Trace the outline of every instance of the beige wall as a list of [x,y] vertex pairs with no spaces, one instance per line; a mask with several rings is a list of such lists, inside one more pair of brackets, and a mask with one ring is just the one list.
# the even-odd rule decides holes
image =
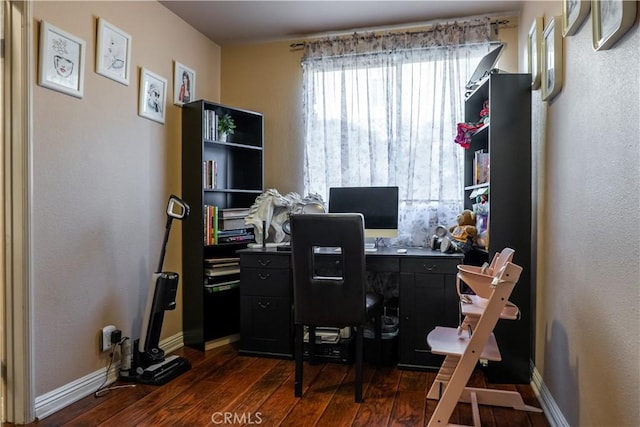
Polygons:
[[[564,39],[564,82],[562,91],[551,103],[542,102],[540,90],[533,91],[533,146],[538,225],[537,240],[537,323],[535,365],[567,421],[571,426],[636,426],[640,417],[638,398],[640,391],[640,351],[637,327],[640,323],[638,282],[640,277],[640,187],[638,138],[640,62],[639,58],[640,34],[637,23],[611,50],[597,52],[592,49],[591,14],[576,34]],[[561,1],[551,2],[527,2],[521,15],[520,41],[520,67],[524,69],[526,36],[535,17],[544,17],[546,24],[551,16],[561,15]]]
[[[220,49],[155,2],[37,2],[33,10],[35,16],[87,40],[85,96],[81,100],[37,86],[34,90],[33,201],[33,287],[35,392],[38,396],[105,367],[108,359],[97,351],[97,330],[110,322],[137,337],[149,278],[158,257],[164,223],[163,209],[169,192],[180,194],[180,109],[169,102],[165,126],[137,116],[138,66],[143,66],[171,80],[173,58],[197,71],[197,97],[265,113],[265,184],[282,192],[302,191],[301,104],[300,51],[291,52],[287,42]],[[638,118],[640,69],[638,23],[613,49],[595,53],[591,47],[590,16],[577,34],[564,40],[564,90],[550,103],[542,103],[539,90],[533,92],[533,128],[537,229],[537,320],[535,365],[569,425],[591,426],[636,425],[640,416],[636,398],[640,393],[638,326],[640,319],[638,284],[640,251]],[[95,18],[103,17],[133,35],[132,80],[127,87],[94,73]],[[561,14],[561,2],[525,2],[516,45],[510,41],[498,67],[507,71],[524,70],[526,35],[534,17]],[[180,226],[175,224],[164,268],[180,272]],[[166,316],[163,338],[181,331],[180,308]]]
[[301,143],[302,139],[302,99],[301,95],[302,79],[300,64],[302,50],[290,50],[289,42],[281,42],[233,47],[222,49],[221,90],[221,100],[225,104],[264,113],[265,133],[265,188],[276,188],[282,195],[292,191],[303,194],[303,151]]
[[[533,92],[533,143],[537,262],[537,310],[535,364],[551,394],[570,426],[612,426],[635,425],[640,416],[637,404],[640,376],[638,325],[640,321],[638,285],[640,250],[638,118],[639,44],[638,24],[610,51],[594,52],[591,46],[591,21],[590,16],[578,33],[564,41],[565,84],[561,93],[549,104],[542,102],[539,89]],[[286,191],[302,191],[302,137],[300,109],[301,74],[300,51],[290,52],[286,42],[231,47],[222,49],[222,99],[224,103],[255,109],[265,114],[266,138],[266,186]],[[503,70],[525,72],[526,37],[535,16],[561,15],[561,1],[525,2],[517,30],[501,30],[500,37],[508,45],[497,66]]]
[[[59,28],[84,39],[87,47],[84,96],[80,99],[35,85],[33,96],[33,296],[35,395],[39,396],[107,366],[109,355],[98,352],[98,329],[113,323],[127,335],[138,339],[150,276],[157,266],[165,224],[165,210],[169,193],[181,194],[181,109],[173,104],[173,59],[195,69],[197,76],[197,97],[219,100],[220,48],[156,2],[135,2],[36,2],[33,11],[35,21],[44,20]],[[131,79],[128,87],[95,73],[96,20],[99,16],[132,35]],[[166,78],[169,82],[165,125],[137,116],[139,72],[141,65]],[[181,272],[181,224],[175,221],[164,266],[166,270]],[[166,314],[161,340],[182,331],[180,296],[178,309]]]

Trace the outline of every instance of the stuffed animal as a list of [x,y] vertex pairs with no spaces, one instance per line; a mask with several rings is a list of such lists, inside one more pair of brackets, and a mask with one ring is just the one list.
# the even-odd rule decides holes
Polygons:
[[442,236],[442,230],[431,238],[430,245],[433,250],[439,248],[441,252],[446,253],[458,252],[467,253],[471,248],[475,242],[477,236],[476,219],[475,213],[470,210],[463,210],[457,217],[457,225],[450,227],[448,235]]

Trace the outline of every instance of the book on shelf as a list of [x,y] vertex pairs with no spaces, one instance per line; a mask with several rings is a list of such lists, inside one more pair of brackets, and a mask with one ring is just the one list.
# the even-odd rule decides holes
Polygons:
[[217,188],[217,164],[215,160],[203,160],[203,189],[213,189]]
[[214,205],[204,205],[204,210],[203,214],[204,218],[204,245],[214,245],[217,243],[218,223],[218,207]]
[[217,135],[217,131],[218,117],[215,112],[216,111],[210,110],[204,110],[204,139],[211,141],[216,140]]
[[220,218],[224,220],[231,219],[244,218],[249,215],[250,208],[246,207],[247,208],[229,208],[221,209],[220,214]]
[[236,218],[219,218],[219,230],[225,231],[229,230],[244,229],[249,227],[245,222],[245,217],[240,217]]
[[204,277],[204,281],[205,285],[217,284],[240,279],[240,273],[239,267],[235,270],[229,270],[222,272],[222,271],[218,273],[214,274],[208,274],[205,268]]
[[245,243],[243,242],[249,243],[255,241],[255,236],[252,232],[250,233],[242,234],[238,235],[224,236],[218,236],[217,239],[218,243]]
[[474,171],[473,184],[476,185],[485,183],[489,181],[489,153],[483,151],[483,150],[479,150],[474,153],[473,168]]
[[226,276],[235,274],[239,274],[240,270],[239,263],[238,265],[222,267],[209,268],[205,268],[204,271],[205,276],[210,277]]
[[231,281],[219,284],[205,285],[205,289],[208,293],[212,293],[230,290],[239,287],[240,281],[238,280],[234,280],[236,281]]
[[218,233],[218,237],[243,235],[252,234],[254,232],[252,227],[241,228],[227,229],[222,229],[219,227]]
[[225,267],[234,266],[239,266],[238,262],[234,261],[227,262],[221,263],[208,263],[205,259],[205,263],[204,263],[206,268],[216,269],[220,269]]
[[255,241],[255,237],[253,227],[247,227],[244,223],[244,219],[242,219],[242,228],[221,229],[220,224],[224,224],[224,220],[220,220],[220,216],[224,209],[220,209],[214,205],[204,205],[204,245],[214,245],[226,243],[239,243]]
[[216,264],[225,264],[235,262],[235,263],[239,263],[240,259],[239,257],[224,257],[220,258],[216,257],[217,258],[205,258],[204,261],[205,264],[215,265]]

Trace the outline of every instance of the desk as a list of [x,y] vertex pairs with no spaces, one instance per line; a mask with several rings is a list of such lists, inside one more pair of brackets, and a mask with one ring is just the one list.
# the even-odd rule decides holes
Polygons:
[[[427,333],[437,326],[458,326],[458,299],[455,286],[456,266],[462,263],[464,258],[463,254],[445,254],[430,249],[408,248],[406,254],[399,254],[395,248],[380,248],[375,252],[366,252],[367,271],[398,274],[399,319],[398,366],[404,368],[439,368],[443,360],[441,356],[431,354],[425,339]],[[252,248],[238,251],[240,258],[240,301],[241,311],[240,352],[247,355],[288,358],[293,358],[293,309],[291,251],[278,251],[274,248]],[[338,262],[338,254],[327,252],[327,263]]]

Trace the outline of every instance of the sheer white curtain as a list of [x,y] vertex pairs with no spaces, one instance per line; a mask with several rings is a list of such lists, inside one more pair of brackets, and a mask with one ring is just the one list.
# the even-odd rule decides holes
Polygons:
[[438,224],[451,226],[463,205],[463,148],[454,143],[457,123],[464,121],[464,86],[480,59],[489,51],[490,23],[488,18],[460,24],[440,25],[427,32],[378,35],[355,34],[350,37],[324,39],[306,44],[302,64],[303,70],[305,161],[305,194],[318,193],[327,200],[330,186],[398,186],[400,190],[399,236],[396,242],[403,245],[423,245]]

